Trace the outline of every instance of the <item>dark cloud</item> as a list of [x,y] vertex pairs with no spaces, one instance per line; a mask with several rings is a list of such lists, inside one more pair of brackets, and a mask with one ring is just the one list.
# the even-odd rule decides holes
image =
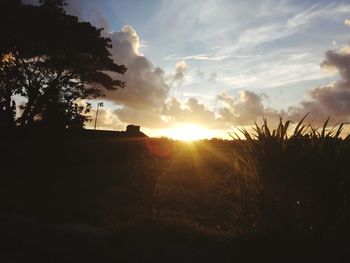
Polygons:
[[318,87],[310,91],[310,95],[311,99],[303,101],[300,105],[289,109],[289,113],[292,118],[299,118],[309,112],[310,113],[310,117],[314,123],[321,124],[330,116],[334,123],[337,122],[346,122],[350,120],[350,54],[342,52],[328,51],[325,56],[325,60],[321,63],[321,67],[327,71],[334,72],[332,71],[337,71],[341,79],[325,86]]

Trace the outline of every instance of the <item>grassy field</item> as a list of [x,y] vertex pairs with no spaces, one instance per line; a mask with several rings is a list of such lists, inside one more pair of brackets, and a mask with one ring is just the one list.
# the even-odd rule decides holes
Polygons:
[[229,175],[232,171],[232,142],[216,141],[185,143],[162,139],[94,139],[56,138],[39,138],[28,140],[9,139],[1,145],[6,153],[2,160],[4,165],[2,169],[0,199],[2,213],[23,213],[47,217],[55,220],[89,224],[114,228],[141,217],[150,217],[168,221],[176,221],[210,229],[228,229],[230,223],[227,217],[221,190],[215,182],[221,177]]
[[[265,125],[257,127],[254,134],[243,131],[246,140],[211,140],[188,143],[161,138],[122,139],[91,134],[87,136],[71,135],[41,135],[35,134],[24,136],[12,135],[2,136],[1,143],[0,214],[31,216],[55,224],[70,224],[94,226],[122,236],[130,246],[124,249],[131,251],[132,243],[136,240],[135,246],[146,250],[150,245],[173,247],[169,240],[175,238],[184,250],[176,250],[168,253],[191,254],[194,250],[206,251],[214,258],[226,259],[251,257],[249,250],[258,251],[265,255],[286,256],[290,247],[300,252],[298,256],[283,261],[288,262],[307,260],[310,255],[323,260],[347,257],[344,246],[350,230],[348,224],[350,217],[350,138],[340,139],[337,130],[329,132],[299,125],[288,134],[288,123],[283,123],[273,132]],[[329,248],[322,252],[322,248]]]

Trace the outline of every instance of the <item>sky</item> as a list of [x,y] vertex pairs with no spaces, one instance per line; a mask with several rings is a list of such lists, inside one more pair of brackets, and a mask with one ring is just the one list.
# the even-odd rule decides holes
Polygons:
[[350,5],[349,1],[262,0],[258,1],[206,0],[103,0],[99,1],[85,0],[68,0],[67,12],[78,16],[83,21],[89,21],[96,26],[104,28],[104,36],[111,38],[113,47],[111,52],[116,63],[126,65],[129,71],[123,76],[115,76],[126,81],[126,88],[109,93],[103,99],[105,106],[99,110],[98,128],[122,130],[129,124],[140,125],[142,130],[152,136],[167,136],[188,125],[201,127],[206,130],[205,137],[225,137],[236,127],[250,125],[266,116],[273,123],[280,117],[297,121],[309,111],[308,121],[320,126],[330,115],[333,122],[350,121]]

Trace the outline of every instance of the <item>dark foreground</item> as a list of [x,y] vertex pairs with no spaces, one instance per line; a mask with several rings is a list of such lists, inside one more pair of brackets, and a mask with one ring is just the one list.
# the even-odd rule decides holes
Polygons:
[[242,150],[235,143],[226,141],[215,141],[192,144],[176,143],[168,140],[141,138],[121,138],[112,133],[72,133],[68,134],[56,133],[8,133],[0,138],[2,149],[0,187],[0,262],[349,262],[350,256],[348,250],[349,240],[343,236],[325,239],[314,237],[306,239],[258,235],[245,232],[245,221],[236,221],[232,211],[237,201],[218,183],[232,172],[232,153]]
[[309,243],[286,240],[275,240],[263,239],[259,240],[234,238],[227,235],[211,235],[190,231],[178,231],[175,227],[165,226],[155,222],[145,222],[127,227],[118,231],[109,231],[91,226],[48,223],[34,218],[7,215],[0,217],[0,231],[1,235],[0,262],[126,262],[347,262],[350,252],[347,252],[348,244],[335,242],[323,244],[319,242]]

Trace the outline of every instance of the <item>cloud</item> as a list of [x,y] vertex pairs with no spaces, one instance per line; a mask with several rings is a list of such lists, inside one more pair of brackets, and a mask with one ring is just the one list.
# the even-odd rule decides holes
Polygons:
[[253,124],[253,121],[259,118],[267,117],[269,119],[277,119],[280,113],[273,109],[267,108],[263,105],[263,98],[267,95],[259,95],[251,91],[239,91],[239,98],[231,96],[225,92],[222,93],[217,96],[218,101],[222,103],[223,107],[219,108],[218,111],[221,120],[229,125],[233,126],[240,125],[249,125]]
[[[126,129],[124,124],[120,122],[117,115],[110,109],[106,108],[100,108],[98,114],[97,124],[96,127],[97,129],[110,130],[122,130]],[[91,116],[91,120],[85,123],[86,128],[93,129],[95,124],[96,113],[96,109],[92,108],[90,114],[89,112],[89,116]]]
[[218,75],[218,74],[214,72],[215,73],[211,73],[209,78],[209,82],[214,83],[217,81]]
[[128,69],[124,76],[116,76],[126,82],[126,88],[107,93],[106,99],[133,110],[147,111],[147,110],[160,112],[161,109],[165,101],[168,97],[170,86],[166,83],[164,71],[160,67],[155,67],[149,59],[139,53],[140,39],[135,30],[130,26],[124,26],[121,31],[109,33],[107,36],[111,38],[113,47],[111,52],[114,60],[119,64],[125,65]]
[[[284,6],[285,9],[289,9],[293,15],[289,17],[285,17],[281,20],[266,20],[268,21],[261,24],[253,24],[253,26],[248,28],[241,32],[235,44],[222,49],[216,54],[223,56],[231,54],[238,51],[242,52],[242,51],[254,49],[263,44],[271,43],[288,38],[308,29],[324,19],[330,19],[342,15],[346,15],[350,10],[350,5],[339,3],[333,3],[326,5],[315,4],[305,10],[305,8],[300,9],[299,13],[292,12],[295,10],[295,6]],[[271,12],[271,16],[278,17],[278,14]],[[277,6],[282,3],[286,3],[289,1],[281,1]],[[267,5],[271,8],[274,7]]]
[[277,120],[279,116],[296,121],[300,120],[306,113],[309,113],[309,121],[316,125],[322,125],[330,115],[332,124],[342,122],[346,122],[350,121],[350,52],[344,52],[346,51],[343,47],[339,52],[335,51],[327,51],[324,60],[320,65],[323,70],[328,73],[339,73],[340,79],[327,85],[314,88],[309,92],[310,98],[304,100],[298,105],[291,107],[285,111],[280,111],[273,109],[264,106],[263,102],[265,95],[260,95],[250,91],[241,91],[238,98],[231,96],[224,92],[219,95],[218,99],[224,107],[218,109],[217,111],[222,121],[232,125],[251,125],[253,120],[263,117],[273,120]]
[[187,70],[188,66],[186,62],[185,61],[181,61],[177,63],[176,64],[175,69],[175,73],[173,79],[174,82],[180,82],[184,81],[185,77],[185,73]]
[[[227,58],[232,57],[230,56],[216,56],[212,54],[199,54],[195,55],[185,56],[180,56],[170,55],[163,58],[165,60],[191,60],[208,61],[221,61]],[[249,56],[238,56],[243,58],[247,57],[251,57]]]
[[176,97],[171,97],[165,106],[162,113],[166,118],[168,124],[189,123],[195,123],[207,126],[209,128],[215,128],[219,125],[218,120],[216,117],[215,112],[207,108],[204,104],[200,103],[197,99],[193,98],[188,99],[185,103],[181,103]]
[[285,86],[295,83],[318,80],[328,77],[321,73],[318,63],[319,59],[306,52],[301,52],[291,51],[289,52],[276,50],[276,51],[256,59],[254,64],[249,63],[245,64],[241,67],[234,67],[235,73],[234,75],[230,75],[220,72],[219,80],[223,81],[231,85],[235,88],[247,89],[248,86],[250,90],[264,88],[271,88]]
[[[155,67],[149,59],[140,53],[141,42],[139,36],[132,26],[125,25],[121,31],[111,32],[104,32],[105,37],[109,37],[112,42],[112,46],[111,53],[114,60],[117,64],[122,64],[127,67],[127,71],[124,75],[116,74],[112,74],[112,77],[120,79],[126,82],[126,88],[107,92],[104,99],[117,105],[117,109],[107,109],[99,111],[98,126],[101,129],[119,129],[127,124],[136,124],[150,128],[160,128],[165,126],[161,116],[165,103],[169,96],[170,86],[167,84],[164,71],[159,67]],[[86,125],[91,128],[91,123]],[[93,116],[96,113],[92,112]]]
[[350,45],[346,45],[344,46],[340,49],[340,53],[346,54],[350,54]]
[[165,128],[167,124],[164,121],[161,117],[161,111],[158,109],[141,110],[126,106],[125,106],[121,108],[113,111],[113,114],[115,114],[121,122],[129,124],[135,124],[140,125],[143,127],[152,128],[154,129]]
[[326,52],[324,61],[321,63],[321,67],[328,71],[337,71],[340,76],[340,80],[332,82],[328,85],[317,87],[310,91],[310,95],[311,99],[302,101],[300,105],[295,107],[291,107],[289,110],[290,115],[295,118],[298,118],[308,112],[313,122],[320,124],[324,122],[328,116],[332,116],[333,122],[345,122],[350,120],[350,53],[331,51]]
[[[153,65],[151,61],[140,53],[140,38],[134,29],[130,26],[124,26],[121,31],[109,33],[113,45],[112,54],[116,62],[127,66],[128,70],[123,79],[128,84],[125,89],[108,93],[106,98],[120,106],[117,110],[105,115],[119,123],[134,123],[150,128],[163,128],[174,124],[187,122],[201,124],[213,128],[228,128],[239,125],[251,125],[253,121],[266,117],[275,121],[281,115],[296,121],[308,112],[317,123],[322,123],[328,115],[334,116],[336,120],[347,120],[350,113],[350,94],[349,90],[350,78],[350,55],[345,52],[338,53],[333,51],[326,52],[326,57],[321,66],[326,72],[337,71],[342,79],[329,85],[316,88],[310,92],[311,99],[303,101],[297,106],[289,108],[287,112],[274,110],[263,105],[264,96],[251,91],[241,91],[238,97],[231,96],[224,92],[218,95],[217,99],[221,106],[215,109],[210,109],[195,98],[191,98],[184,102],[175,97],[169,98],[170,84],[166,82],[165,74],[162,69]],[[188,67],[186,61],[181,61],[176,64],[172,82],[183,81]],[[213,73],[210,78],[213,83],[218,76]]]

